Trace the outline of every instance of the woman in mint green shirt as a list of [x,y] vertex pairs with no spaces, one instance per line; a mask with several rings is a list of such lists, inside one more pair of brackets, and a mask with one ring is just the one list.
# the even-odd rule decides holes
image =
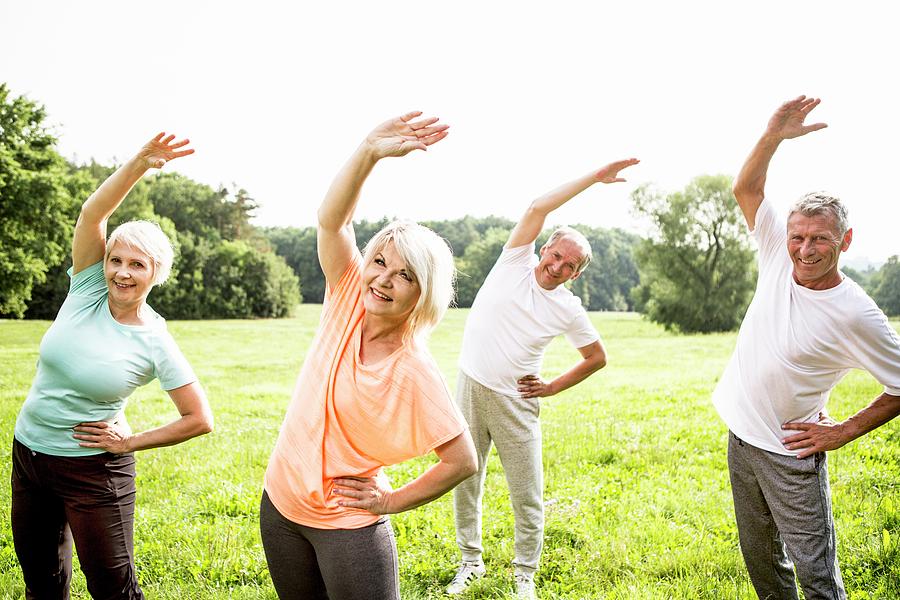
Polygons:
[[[205,394],[191,368],[166,329],[165,321],[145,302],[152,287],[167,280],[174,256],[169,240],[156,224],[138,220],[121,225],[106,239],[107,221],[145,171],[194,152],[184,147],[189,143],[161,133],[144,145],[136,155],[118,169],[84,203],[74,231],[70,290],[55,320],[41,341],[36,377],[15,425],[12,478],[12,527],[16,552],[24,575],[27,598],[68,598],[74,541],[92,598],[143,598],[134,570],[133,533],[135,487],[134,451],[176,444],[212,430],[213,419]],[[174,403],[181,416],[167,425],[133,434],[124,419],[123,409],[132,390],[157,378]]]

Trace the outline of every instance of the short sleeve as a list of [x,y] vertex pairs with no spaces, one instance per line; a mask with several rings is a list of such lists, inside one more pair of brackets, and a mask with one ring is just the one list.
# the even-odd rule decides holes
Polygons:
[[884,314],[871,299],[867,298],[869,305],[852,324],[850,335],[846,336],[844,341],[847,351],[859,367],[869,372],[884,388],[885,393],[900,397],[900,336],[890,324]]
[[155,374],[159,379],[161,387],[164,391],[169,391],[196,381],[198,380],[189,363],[172,337],[164,327],[157,335],[154,347],[154,366]]
[[109,293],[104,275],[103,265],[103,261],[99,261],[73,275],[73,268],[71,267],[66,271],[70,278],[69,295],[97,298]]
[[599,334],[591,322],[586,312],[579,305],[577,312],[570,327],[565,333],[567,340],[576,348],[581,348],[600,340]]
[[452,398],[446,383],[440,373],[436,364],[430,362],[420,366],[415,385],[410,388],[414,390],[414,409],[409,429],[411,449],[416,456],[424,455],[461,434],[468,428],[466,422]]
[[504,265],[515,266],[529,266],[535,253],[535,242],[529,244],[512,248],[508,248],[505,244],[501,253],[496,262],[496,266]]
[[759,251],[759,262],[760,270],[764,270],[769,265],[781,258],[785,251],[786,237],[786,222],[778,216],[772,205],[767,199],[762,199],[755,218],[755,227],[751,232],[757,243]]

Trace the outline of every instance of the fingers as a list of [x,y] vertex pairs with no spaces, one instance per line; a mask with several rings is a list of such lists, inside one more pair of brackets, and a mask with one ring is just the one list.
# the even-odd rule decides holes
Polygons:
[[827,124],[819,122],[821,123],[817,123],[805,126],[802,128],[802,132],[804,135],[810,132],[816,131],[827,127]]
[[423,144],[427,147],[445,138],[449,133],[445,128],[449,126],[445,126],[444,130],[440,131],[440,132],[423,139],[422,140]]
[[405,123],[416,117],[420,116],[422,113],[422,111],[411,111],[401,116],[399,119]]

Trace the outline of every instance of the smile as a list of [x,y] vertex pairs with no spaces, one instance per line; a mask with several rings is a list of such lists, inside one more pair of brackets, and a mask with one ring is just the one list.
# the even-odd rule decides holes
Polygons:
[[806,265],[811,265],[815,264],[821,260],[821,258],[813,260],[805,260],[801,258],[798,258],[799,262]]
[[374,296],[382,300],[387,301],[394,301],[389,297],[377,291],[373,288],[370,287],[370,290]]

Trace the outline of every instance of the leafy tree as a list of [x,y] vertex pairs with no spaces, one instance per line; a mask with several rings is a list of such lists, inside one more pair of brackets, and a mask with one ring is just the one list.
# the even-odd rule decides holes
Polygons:
[[73,200],[66,183],[66,163],[54,148],[57,139],[42,125],[46,115],[45,109],[23,96],[12,97],[6,84],[0,84],[0,314],[23,317],[35,284],[45,282],[48,270],[64,261],[69,251],[74,222],[72,218]]
[[317,251],[317,232],[315,227],[296,228],[292,227],[274,227],[263,230],[263,232],[276,253],[283,258],[287,264],[298,276],[302,286],[304,302],[317,303],[323,302],[325,289],[325,279],[318,260]]
[[873,298],[886,315],[891,316],[900,316],[900,256],[894,255],[889,258],[879,271],[879,280],[877,288],[874,289]]
[[639,243],[635,256],[640,270],[640,283],[632,296],[643,308],[648,317],[669,329],[688,333],[732,330],[738,326],[749,302],[755,285],[755,261],[741,213],[731,191],[731,179],[726,176],[698,176],[683,191],[663,195],[643,185],[632,193],[635,212],[652,220],[655,230],[651,237]]
[[510,234],[510,229],[495,227],[487,230],[482,237],[468,246],[463,256],[456,259],[456,264],[459,275],[457,282],[457,289],[456,304],[460,307],[471,307],[477,293],[500,254]]
[[584,272],[571,285],[572,292],[582,299],[583,306],[589,310],[624,311],[631,310],[635,307],[630,295],[631,289],[639,283],[639,275],[634,259],[634,249],[639,240],[638,236],[616,229],[593,228],[585,225],[577,225],[573,227],[584,235],[592,246],[592,262]]

